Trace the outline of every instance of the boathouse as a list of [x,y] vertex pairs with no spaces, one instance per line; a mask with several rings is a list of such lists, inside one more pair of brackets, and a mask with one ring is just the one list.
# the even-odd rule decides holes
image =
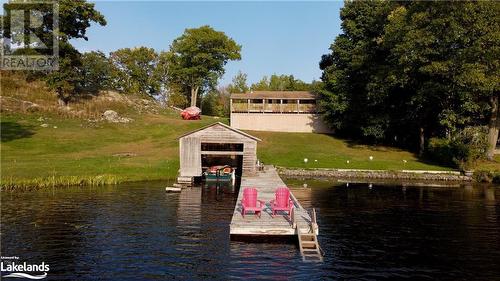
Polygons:
[[268,131],[287,132],[301,132],[332,133],[331,129],[323,122],[321,115],[318,111],[316,94],[306,91],[253,91],[249,93],[237,94],[232,94],[230,98],[231,113],[230,118],[231,127],[244,130]]
[[229,165],[236,168],[237,175],[249,175],[254,174],[257,170],[257,143],[260,139],[222,123],[218,122],[185,134],[179,137],[180,167],[178,181],[180,183],[190,183],[194,178],[202,176],[204,169],[216,165]]

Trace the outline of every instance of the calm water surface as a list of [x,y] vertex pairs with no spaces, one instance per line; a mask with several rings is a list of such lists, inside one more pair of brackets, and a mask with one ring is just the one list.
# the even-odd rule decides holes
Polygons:
[[166,194],[163,190],[165,183],[138,183],[100,188],[82,187],[45,191],[1,194],[1,256],[18,256],[23,261],[34,263],[44,262],[50,265],[47,280],[151,280],[184,279],[192,280],[265,279],[403,280],[500,280],[500,187],[464,187],[446,188],[375,185],[370,188],[365,184],[349,185],[324,182],[308,182],[309,188],[301,188],[303,182],[291,181],[296,196],[304,206],[319,208],[320,243],[326,254],[325,263],[303,263],[296,245],[273,243],[250,243],[229,241],[229,225],[235,202],[235,190],[226,187],[218,190],[214,187],[196,188],[175,194]]

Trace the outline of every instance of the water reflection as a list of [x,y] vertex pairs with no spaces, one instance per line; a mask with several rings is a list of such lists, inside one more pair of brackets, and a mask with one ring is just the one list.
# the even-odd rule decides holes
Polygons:
[[308,181],[309,186],[324,186],[310,189],[299,188],[304,182],[291,180],[292,185],[297,186],[295,190],[296,197],[306,206],[319,206],[320,244],[328,251],[327,258],[331,270],[346,278],[362,278],[375,279],[412,277],[418,279],[464,279],[495,280],[499,277],[500,248],[499,189],[491,186],[434,187],[386,185],[373,184],[371,190],[368,184],[335,185]]
[[295,195],[305,207],[317,207],[320,230],[319,242],[326,253],[325,263],[303,263],[296,245],[279,243],[250,243],[229,241],[229,224],[234,208],[237,190],[231,186],[211,185],[184,190],[180,193],[164,193],[164,183],[138,183],[102,188],[75,188],[14,194],[2,193],[1,235],[2,255],[16,255],[27,261],[48,263],[51,267],[49,274],[50,280],[139,280],[172,279],[204,280],[209,279],[359,279],[421,279],[460,280],[467,279],[494,280],[500,276],[500,218],[500,189],[489,186],[467,186],[446,188],[422,186],[371,184],[351,184],[315,181],[293,181],[291,183]]

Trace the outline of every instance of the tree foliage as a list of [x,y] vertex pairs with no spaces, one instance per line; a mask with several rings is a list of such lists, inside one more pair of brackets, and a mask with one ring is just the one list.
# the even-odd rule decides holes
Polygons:
[[304,82],[299,79],[297,79],[292,75],[278,75],[274,74],[269,77],[265,76],[259,81],[256,83],[252,84],[251,89],[257,91],[265,91],[263,90],[272,91],[302,91],[309,90],[310,85]]
[[406,2],[372,1],[348,1],[341,12],[343,33],[337,37],[330,48],[331,53],[323,56],[320,65],[325,88],[320,93],[325,117],[331,125],[346,135],[372,142],[389,142],[404,146],[419,147],[423,151],[427,137],[449,137],[467,126],[484,125],[490,122],[490,129],[496,126],[496,136],[498,136],[498,125],[488,121],[495,115],[491,108],[498,110],[499,71],[498,64],[500,35],[499,16],[499,4],[491,1],[471,2],[446,2],[428,1]]
[[112,68],[111,64],[109,60],[103,52],[97,51],[93,51],[82,54],[81,59],[80,73],[81,79],[80,83],[83,90],[89,92],[93,93],[97,93],[101,90],[108,89],[112,88]]
[[202,102],[202,109],[204,114],[213,116],[224,117],[229,117],[230,103],[230,93],[227,88],[222,87],[211,91],[204,96]]
[[178,88],[186,88],[190,90],[191,105],[196,106],[200,89],[203,91],[214,89],[218,80],[225,72],[224,67],[227,62],[231,60],[241,60],[240,52],[242,47],[224,33],[216,30],[209,26],[202,26],[197,28],[186,29],[183,35],[173,41],[170,48],[168,57],[170,61],[168,65],[171,82],[183,86]]
[[[78,91],[81,78],[79,74],[79,68],[81,65],[81,54],[68,42],[72,39],[81,39],[88,40],[86,33],[87,30],[93,22],[97,23],[101,25],[106,25],[106,21],[103,15],[94,8],[94,3],[89,3],[84,0],[61,0],[59,3],[59,31],[58,35],[59,43],[59,70],[51,72],[46,75],[46,79],[48,86],[56,92],[61,104],[67,104],[72,96]],[[51,25],[47,25],[43,27],[46,32],[54,32]]]
[[232,81],[233,82],[228,85],[227,90],[230,93],[245,93],[249,91],[249,88],[247,84],[247,74],[244,73],[240,71],[235,75],[237,76],[233,77]]
[[117,89],[127,93],[136,93],[153,96],[159,92],[160,85],[155,72],[158,62],[158,55],[154,49],[145,47],[139,47],[135,48],[125,48],[115,51],[110,54],[110,60],[113,66],[113,79]]

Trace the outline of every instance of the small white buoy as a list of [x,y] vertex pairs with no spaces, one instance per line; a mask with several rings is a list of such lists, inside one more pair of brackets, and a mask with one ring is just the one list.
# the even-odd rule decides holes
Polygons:
[[404,163],[407,163],[407,160],[403,160]]
[[307,188],[308,186],[307,182],[306,184],[305,182],[303,185],[304,188]]
[[373,160],[373,156],[369,156],[369,160],[372,161]]
[[350,160],[347,160],[346,163],[349,164],[350,162]]
[[346,183],[346,187],[349,187],[349,183]]
[[368,186],[370,190],[371,189],[372,189],[373,186],[371,182]]
[[319,161],[315,159],[314,161],[317,162]]
[[308,163],[308,159],[306,158],[305,157],[303,161],[305,162],[303,163]]

